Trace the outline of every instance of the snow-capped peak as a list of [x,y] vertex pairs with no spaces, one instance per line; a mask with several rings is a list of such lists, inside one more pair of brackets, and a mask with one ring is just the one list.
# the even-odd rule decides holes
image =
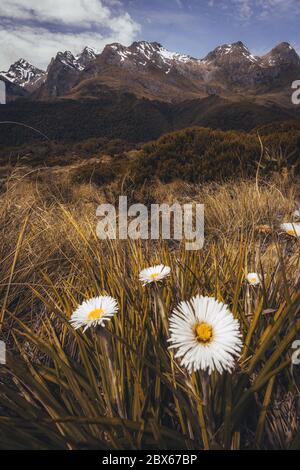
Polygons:
[[92,61],[96,58],[99,53],[96,49],[86,46],[80,54],[76,55],[75,59],[78,67],[81,71],[82,70]]
[[13,64],[12,64],[7,72],[0,72],[1,77],[2,76],[11,82],[25,88],[29,85],[33,85],[44,77],[45,73],[43,70],[39,69],[31,64],[25,59],[21,58]]
[[57,60],[63,64],[69,67],[75,67],[76,69],[76,59],[73,54],[69,51],[64,51],[66,52],[58,52],[55,60]]
[[82,52],[76,56],[78,57],[83,54],[87,55],[92,58],[92,57],[94,58],[98,53],[99,55],[99,51],[98,51],[94,48],[87,46],[82,50]]
[[137,50],[141,53],[149,60],[154,60],[152,59],[156,57],[160,57],[164,62],[169,64],[170,61],[185,62],[192,60],[190,56],[181,54],[180,53],[172,52],[163,47],[160,43],[155,42],[151,43],[144,41],[140,41],[142,42],[134,43],[129,47]]
[[[195,60],[188,56],[173,52],[171,52],[165,48],[160,44],[156,42],[139,41],[131,44],[131,46],[127,47],[117,43],[107,46],[105,56],[108,52],[108,59],[110,63],[119,63],[124,66],[135,66],[142,68],[153,64],[167,74],[169,73],[172,67],[179,63],[184,64],[190,61]],[[113,55],[111,57],[109,51],[112,51]]]
[[229,59],[232,61],[236,60],[239,61],[246,61],[251,62],[255,64],[258,63],[259,59],[253,55],[251,53],[247,47],[240,41],[235,43],[229,44],[225,44],[218,47],[207,55],[204,60],[206,62],[213,62],[228,61]]
[[69,51],[62,52],[58,52],[55,60],[57,60],[67,67],[74,68],[77,70],[82,71],[91,61],[95,59],[98,53],[95,49],[89,47],[85,47],[80,54],[75,56]]
[[268,66],[277,66],[283,64],[289,64],[300,65],[300,60],[298,55],[294,48],[290,44],[286,42],[282,42],[275,47],[268,53],[262,57],[263,63]]
[[173,61],[179,62],[186,63],[192,60],[194,60],[196,59],[192,59],[190,56],[170,51],[161,46],[159,50],[159,55],[160,53],[161,57],[168,61],[168,60]]

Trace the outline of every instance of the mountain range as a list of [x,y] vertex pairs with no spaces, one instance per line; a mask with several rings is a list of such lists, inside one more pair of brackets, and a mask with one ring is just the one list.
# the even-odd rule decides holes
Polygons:
[[260,57],[253,55],[242,42],[227,44],[218,47],[201,59],[169,51],[157,42],[139,41],[127,47],[117,43],[107,45],[100,54],[87,46],[77,57],[68,51],[58,53],[50,62],[45,72],[21,59],[14,64],[5,72],[0,72],[0,78],[6,82],[8,104],[0,107],[0,121],[10,122],[8,132],[0,133],[0,144],[9,146],[22,144],[41,138],[41,134],[12,123],[20,122],[45,134],[52,140],[73,142],[93,138],[123,139],[132,142],[144,142],[158,137],[163,133],[196,125],[226,130],[235,129],[250,130],[264,124],[300,117],[300,110],[291,103],[292,81],[300,79],[300,59],[294,48],[286,42],[279,44],[268,53]]
[[[290,100],[286,100],[286,86],[290,90],[291,80],[300,78],[300,59],[294,48],[286,42],[279,44],[263,57],[254,56],[242,42],[219,46],[202,59],[195,58],[177,53],[172,53],[156,42],[139,41],[127,47],[117,43],[107,45],[100,54],[87,46],[77,57],[68,51],[58,53],[51,61],[46,71],[41,70],[22,59],[13,64],[7,72],[0,72],[0,77],[18,87],[11,92],[9,98],[22,95],[34,100],[44,100],[61,97],[78,98],[98,98],[103,92],[103,87],[108,87],[112,90],[132,93],[139,98],[144,98],[169,102],[176,102],[216,95],[233,98],[247,93],[249,97],[255,96],[257,101],[266,99],[277,102],[284,102],[287,106]],[[22,94],[18,88],[22,88]]]

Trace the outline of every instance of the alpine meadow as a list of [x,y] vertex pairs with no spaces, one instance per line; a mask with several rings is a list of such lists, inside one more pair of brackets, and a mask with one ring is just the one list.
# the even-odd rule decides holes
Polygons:
[[[292,12],[282,2],[226,1],[222,7],[211,1],[152,2],[134,1],[53,2],[15,0],[0,8],[1,37],[0,80],[6,92],[0,108],[0,450],[103,450],[107,464],[136,466],[137,459],[113,452],[124,451],[170,451],[179,452],[259,450],[300,450],[300,108],[295,99],[300,87],[300,61],[293,26],[300,13],[297,2],[289,2]],[[126,197],[130,227],[122,238],[108,225],[107,237],[99,237],[99,219],[116,207],[116,222],[120,223],[119,199]],[[186,233],[198,226],[196,207],[204,207],[201,243],[188,250]],[[159,219],[156,233],[153,228],[153,206],[171,217]],[[144,208],[150,214],[145,223],[140,216]],[[159,230],[168,220],[171,224],[163,234]],[[173,207],[182,208],[179,220]]]

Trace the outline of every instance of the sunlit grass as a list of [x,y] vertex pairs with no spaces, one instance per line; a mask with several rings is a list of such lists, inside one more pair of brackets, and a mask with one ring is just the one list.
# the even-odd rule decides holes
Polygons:
[[[91,448],[136,449],[143,448],[168,449],[257,448],[297,446],[297,410],[291,407],[291,416],[287,416],[286,406],[277,407],[296,395],[299,384],[297,367],[291,368],[291,346],[300,331],[299,239],[280,232],[280,223],[290,222],[295,207],[297,184],[285,187],[274,181],[257,188],[256,181],[201,187],[190,187],[178,194],[177,186],[165,188],[172,200],[197,200],[205,203],[206,241],[203,251],[188,252],[179,244],[163,242],[99,241],[96,235],[95,205],[104,196],[93,187],[87,188],[84,203],[75,193],[68,199],[53,197],[34,181],[12,180],[6,193],[1,196],[1,264],[0,273],[2,336],[8,347],[8,363],[0,368],[0,448],[69,449]],[[174,357],[172,350],[168,349],[168,318],[180,301],[189,299],[198,294],[213,297],[226,304],[240,324],[243,340],[243,350],[232,374],[188,373]],[[71,314],[83,301],[101,295],[111,296],[118,301],[119,310],[104,327],[74,330],[70,323]],[[142,285],[138,277],[142,269],[161,264],[171,267],[170,275],[159,284]],[[245,276],[252,271],[260,276],[260,285],[249,285]],[[164,188],[152,188],[158,200],[163,200]]]

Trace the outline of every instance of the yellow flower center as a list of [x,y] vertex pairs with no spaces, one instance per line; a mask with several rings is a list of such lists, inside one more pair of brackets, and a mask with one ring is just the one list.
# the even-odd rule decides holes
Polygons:
[[255,283],[257,282],[257,278],[253,277],[251,278],[250,279],[250,283],[254,284]]
[[100,308],[98,308],[93,310],[89,313],[89,314],[87,318],[88,321],[94,321],[99,319],[103,316],[104,312],[104,309]]
[[294,228],[292,229],[288,229],[287,232],[289,235],[294,236],[295,236],[296,232]]
[[157,278],[159,275],[159,273],[154,273],[150,275],[150,278],[153,280],[157,279]]
[[212,327],[207,323],[204,322],[196,324],[195,328],[195,332],[196,338],[198,342],[206,344],[210,342],[212,339],[213,335],[213,331]]

